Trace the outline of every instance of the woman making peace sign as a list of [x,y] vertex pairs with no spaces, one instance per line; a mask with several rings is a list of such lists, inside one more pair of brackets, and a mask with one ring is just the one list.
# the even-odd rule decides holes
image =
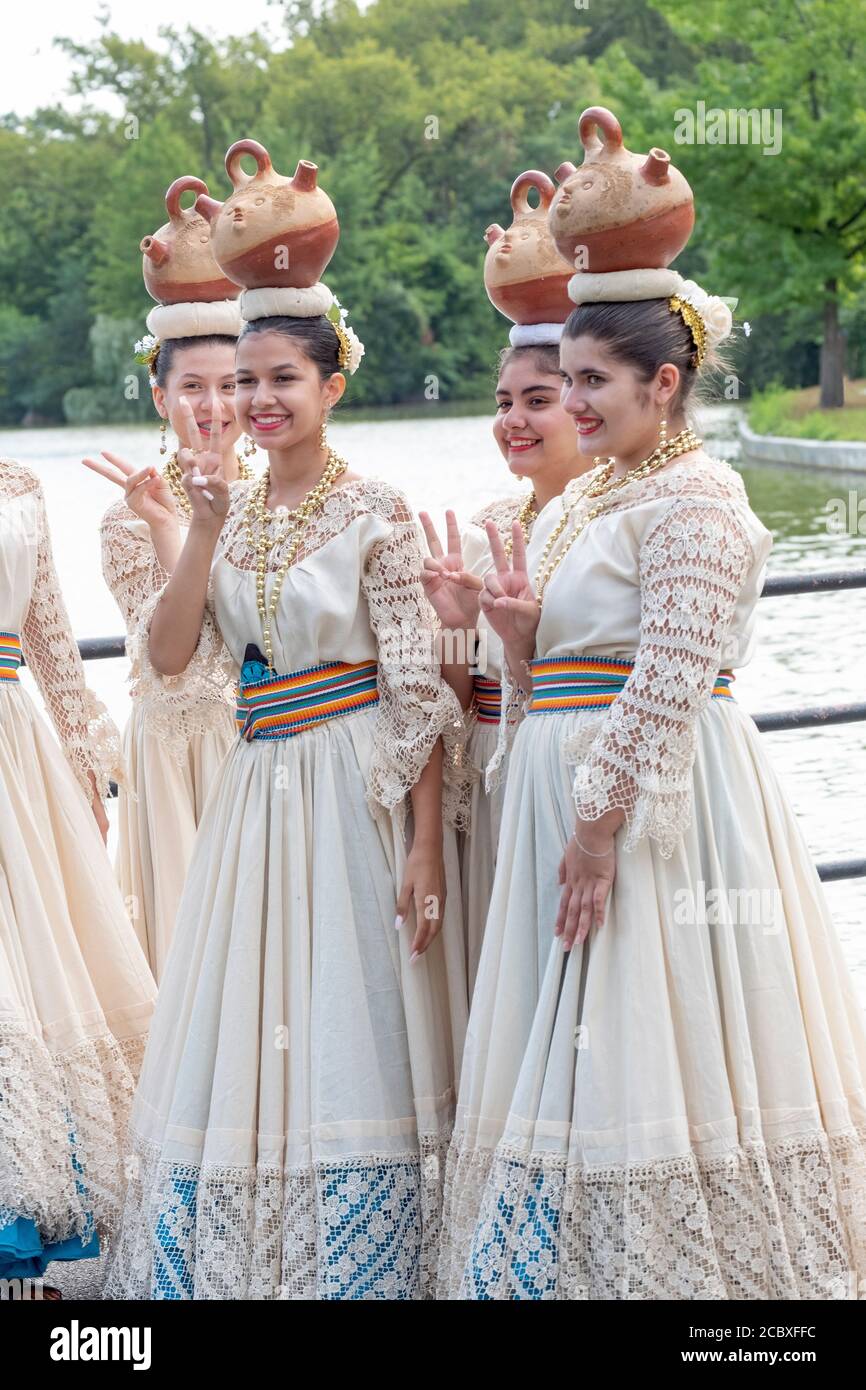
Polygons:
[[441,1269],[444,1294],[474,1299],[834,1298],[866,1272],[865,1221],[866,1036],[860,1011],[807,848],[752,722],[731,696],[732,669],[749,660],[769,535],[750,509],[739,475],[707,455],[686,425],[685,405],[696,374],[691,330],[665,300],[582,306],[567,321],[561,347],[565,407],[603,453],[614,457],[567,488],[565,515],[539,518],[526,557],[516,529],[512,564],[491,529],[497,571],[486,576],[482,607],[504,642],[508,673],[528,697],[511,754],[497,869],[470,1019],[446,1195],[447,1252]]

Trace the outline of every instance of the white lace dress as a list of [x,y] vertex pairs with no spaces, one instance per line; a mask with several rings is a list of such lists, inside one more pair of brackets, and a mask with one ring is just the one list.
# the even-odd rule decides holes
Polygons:
[[[771,537],[749,509],[740,477],[723,463],[685,460],[611,495],[609,512],[586,526],[546,588],[536,656],[589,655],[636,660],[625,689],[608,709],[525,716],[510,756],[497,871],[471,1014],[447,1184],[442,1289],[447,1296],[475,1299],[779,1299],[851,1297],[866,1273],[866,1030],[809,852],[753,724],[735,700],[709,698],[718,669],[742,666],[752,654],[755,611]],[[558,868],[576,813],[591,820],[614,806],[626,811],[626,824],[617,836],[617,873],[603,926],[567,955],[553,933],[560,895]],[[576,518],[586,506],[583,478],[566,490]],[[531,539],[536,564],[555,515]]]
[[0,680],[0,1229],[14,1218],[35,1224],[43,1246],[110,1231],[118,1214],[124,1182],[123,1149],[128,1113],[156,991],[147,964],[130,924],[90,805],[92,772],[103,795],[120,762],[119,737],[106,712],[85,687],[84,673],[57,581],[40,482],[28,469],[7,460],[0,461],[0,632],[20,636],[23,653],[55,724],[59,746],[22,684],[14,678]]
[[[468,828],[459,837],[463,909],[467,948],[467,969],[470,998],[474,987],[493,882],[504,792],[504,763],[496,762],[487,785],[487,771],[497,752],[499,725],[478,718],[478,706],[474,702],[466,714],[468,761],[475,770]],[[511,538],[512,522],[517,519],[525,497],[519,496],[501,499],[484,507],[474,515],[461,537],[465,568],[482,578],[493,563],[484,523],[489,520],[495,523],[503,541]],[[478,661],[474,671],[479,678],[501,684],[503,653],[501,641],[482,613],[478,621]]]
[[[139,1087],[132,1127],[137,1166],[108,1287],[114,1296],[142,1298],[405,1298],[425,1295],[436,1260],[443,1171],[467,1011],[456,837],[445,834],[448,897],[442,934],[416,963],[410,963],[415,909],[399,933],[393,923],[407,854],[401,829],[406,798],[442,735],[455,799],[465,777],[458,765],[462,724],[460,705],[431,661],[433,619],[421,589],[418,532],[401,495],[385,484],[361,479],[335,487],[305,533],[305,549],[286,574],[273,627],[274,662],[281,675],[329,661],[378,661],[379,705],[329,720],[288,739],[237,741],[223,765],[199,830]],[[261,639],[254,568],[241,519],[248,484],[237,483],[213,567],[213,612],[236,663]]]
[[130,661],[132,709],[122,738],[129,785],[119,789],[117,874],[129,912],[156,979],[161,980],[195,835],[210,788],[235,735],[232,661],[221,641],[213,640],[209,662],[203,650],[194,672],[165,682],[158,688],[141,682],[136,631],[144,604],[162,589],[168,577],[158,561],[147,525],[120,500],[107,509],[101,527],[103,575],[124,617]]

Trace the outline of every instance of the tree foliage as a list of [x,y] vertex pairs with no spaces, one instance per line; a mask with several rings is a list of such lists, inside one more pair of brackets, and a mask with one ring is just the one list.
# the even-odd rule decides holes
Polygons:
[[[163,191],[182,172],[203,177],[217,198],[229,192],[222,157],[233,140],[250,135],[268,146],[277,169],[291,174],[298,157],[313,158],[341,216],[342,239],[326,276],[368,347],[364,366],[352,383],[349,400],[367,403],[421,399],[431,386],[443,400],[485,393],[506,326],[486,300],[481,277],[487,225],[509,222],[508,189],[517,172],[580,158],[575,122],[582,107],[601,102],[618,112],[630,148],[667,147],[696,189],[696,234],[677,266],[721,293],[736,295],[754,330],[742,357],[744,383],[814,381],[826,301],[833,298],[857,356],[866,341],[864,291],[866,124],[859,87],[866,64],[866,11],[837,0],[729,0],[629,0],[570,7],[554,0],[378,0],[361,11],[352,0],[280,4],[286,43],[274,47],[255,33],[217,42],[193,26],[162,29],[153,42],[125,40],[105,20],[95,43],[58,40],[73,62],[72,89],[86,104],[74,113],[55,103],[23,121],[8,115],[0,124],[0,173],[6,193],[0,215],[0,420],[12,424],[28,413],[62,419],[64,398],[72,410],[102,408],[112,387],[93,357],[96,344],[114,344],[119,382],[132,364],[109,320],[142,328],[149,303],[141,278],[138,241],[165,221]],[[782,109],[783,139],[778,156],[752,144],[677,144],[677,112],[705,107]]]

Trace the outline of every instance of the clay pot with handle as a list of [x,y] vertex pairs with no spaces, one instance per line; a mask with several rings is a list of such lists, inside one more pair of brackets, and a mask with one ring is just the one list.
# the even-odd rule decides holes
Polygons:
[[560,184],[550,208],[549,225],[560,253],[578,270],[601,272],[667,267],[686,245],[694,224],[694,206],[691,188],[682,174],[671,165],[669,153],[654,147],[645,157],[625,149],[619,120],[605,107],[591,107],[581,113],[578,132],[584,149],[584,161],[579,168],[567,161],[556,170],[555,177]]
[[174,181],[166,192],[165,201],[170,220],[151,236],[145,236],[139,244],[143,257],[143,274],[146,287],[151,297],[161,304],[219,301],[236,298],[240,292],[240,285],[227,278],[214,259],[208,223],[194,207],[183,209],[179,202],[185,191],[207,196],[207,184],[194,176],[182,176]]
[[[328,195],[317,184],[318,166],[306,160],[299,161],[291,179],[275,172],[267,150],[256,141],[245,139],[234,143],[226,154],[225,165],[234,190],[224,204],[203,194],[196,201],[196,208],[210,222],[212,249],[222,272],[248,289],[279,287],[309,288],[319,282],[339,240],[339,226],[335,209]],[[257,169],[251,176],[241,168],[241,158],[247,154],[256,159]]]
[[[518,176],[511,188],[512,223],[506,232],[499,224],[490,225],[484,234],[489,246],[484,266],[485,286],[490,300],[505,316],[518,323],[564,322],[573,306],[567,295],[566,286],[573,272],[556,247],[548,223],[548,212],[556,191],[553,181],[541,171],[528,170]],[[539,203],[534,209],[529,203],[528,194],[532,187],[538,191]]]

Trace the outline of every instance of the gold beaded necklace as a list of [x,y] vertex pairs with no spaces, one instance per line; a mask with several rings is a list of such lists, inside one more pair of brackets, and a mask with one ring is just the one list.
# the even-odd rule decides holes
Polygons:
[[[266,502],[270,486],[270,468],[266,468],[259,481],[249,494],[242,515],[248,545],[256,557],[256,588],[257,606],[261,623],[265,659],[270,670],[274,670],[271,625],[276,612],[283,582],[297,555],[305,528],[313,515],[321,506],[333,483],[348,467],[348,463],[329,448],[327,464],[317,484],[309,490],[297,508],[285,511],[281,516],[267,510]],[[287,556],[275,574],[270,600],[266,600],[265,585],[268,555],[288,537],[291,541]],[[278,519],[284,522],[281,530],[271,531]]]
[[[536,496],[534,490],[521,506],[517,518],[523,532],[524,539],[528,539],[529,529],[538,516]],[[506,556],[510,559],[512,555],[513,545],[513,535],[509,534],[505,539],[504,544]]]
[[[171,455],[162,470],[162,474],[175,500],[179,503],[182,514],[188,518],[192,518],[192,508],[182,484],[183,472],[179,465],[177,451]],[[254,475],[250,465],[240,456],[236,455],[239,471],[239,479],[246,481],[251,479]]]
[[613,460],[608,461],[599,477],[582,493],[580,497],[598,497],[602,499],[581,518],[560,551],[551,560],[550,556],[557,541],[570,521],[570,511],[566,512],[549,537],[539,564],[535,584],[537,602],[540,608],[549,582],[565,555],[588,524],[605,510],[607,497],[624,486],[649,475],[677,456],[699,448],[703,442],[689,429],[685,429],[655,450],[645,461],[619,478],[612,478]]

